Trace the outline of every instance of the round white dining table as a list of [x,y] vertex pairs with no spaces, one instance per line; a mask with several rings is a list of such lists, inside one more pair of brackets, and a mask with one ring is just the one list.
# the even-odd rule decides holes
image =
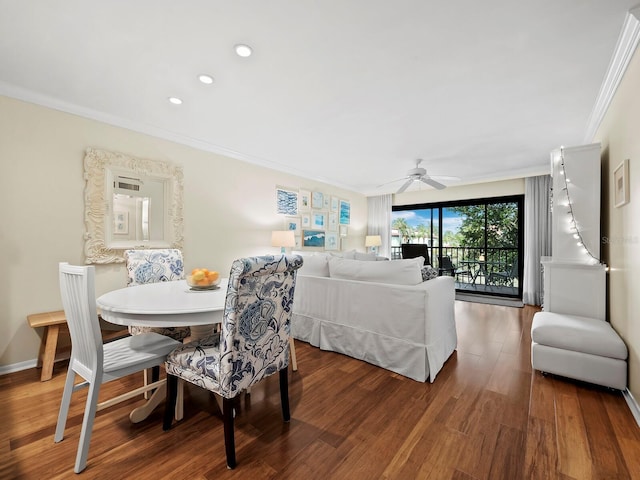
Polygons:
[[184,280],[165,282],[152,283],[123,288],[106,293],[97,298],[96,303],[101,312],[101,317],[108,322],[125,326],[172,327],[191,326],[191,340],[196,340],[210,333],[213,325],[221,322],[227,292],[228,278],[221,280],[218,288],[211,290],[192,290]]
[[[193,341],[211,334],[214,325],[221,322],[227,292],[228,278],[223,278],[217,289],[207,290],[192,290],[184,280],[146,284],[123,288],[106,293],[95,299],[100,312],[100,316],[108,322],[125,326],[172,327],[189,326],[191,333],[189,340]],[[163,382],[144,405],[133,410],[130,415],[130,420],[135,423],[144,420],[165,397],[166,386]],[[180,420],[183,416],[182,407],[182,393],[180,388],[178,401],[176,407],[176,419]]]

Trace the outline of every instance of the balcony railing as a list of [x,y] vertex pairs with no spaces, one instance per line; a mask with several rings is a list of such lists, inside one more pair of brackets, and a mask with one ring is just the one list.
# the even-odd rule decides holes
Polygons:
[[[467,274],[454,274],[457,290],[480,291],[495,294],[517,295],[520,280],[517,273],[518,249],[502,247],[491,248],[471,247],[438,247],[434,246],[428,248],[431,263],[434,268],[440,268],[438,253],[440,249],[443,257],[447,255],[458,272],[466,270]],[[402,258],[400,246],[391,246],[391,259],[398,259]],[[449,271],[440,271],[445,275],[452,273]]]

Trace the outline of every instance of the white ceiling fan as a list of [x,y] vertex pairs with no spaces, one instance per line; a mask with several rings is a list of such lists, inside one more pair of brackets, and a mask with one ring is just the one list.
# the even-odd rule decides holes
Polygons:
[[418,159],[416,162],[416,167],[408,171],[405,177],[378,186],[378,188],[401,180],[406,180],[404,184],[398,189],[396,193],[402,193],[414,182],[422,182],[436,189],[441,190],[446,188],[446,186],[435,179],[446,181],[454,181],[459,180],[459,177],[438,175],[431,176],[427,174],[426,168],[419,167],[423,159]]

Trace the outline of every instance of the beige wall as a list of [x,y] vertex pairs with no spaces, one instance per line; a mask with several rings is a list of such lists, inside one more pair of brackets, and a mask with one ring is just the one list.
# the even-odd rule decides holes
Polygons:
[[517,179],[458,186],[452,186],[442,190],[436,190],[427,188],[421,191],[413,191],[395,195],[394,194],[393,205],[408,205],[424,203],[431,203],[480,198],[495,197],[524,194],[525,190],[525,182],[523,178]]
[[[0,368],[33,360],[38,355],[39,335],[27,326],[27,314],[61,309],[57,275],[58,261],[83,264],[84,202],[83,158],[85,149],[90,146],[146,158],[168,161],[184,167],[184,252],[186,269],[202,266],[228,272],[233,259],[243,256],[278,252],[277,248],[270,247],[270,231],[284,228],[284,220],[275,214],[275,185],[322,191],[351,201],[351,224],[344,248],[363,250],[367,214],[366,198],[362,195],[232,159],[46,108],[0,96],[0,163],[2,167],[0,239],[2,270],[0,277]],[[96,294],[125,286],[125,272],[122,264],[96,266]]]
[[[603,183],[602,202],[603,222],[602,226],[603,242],[602,258],[610,267],[608,279],[608,313],[610,322],[626,343],[629,350],[629,389],[636,400],[640,400],[640,284],[638,277],[640,270],[640,96],[637,89],[640,84],[640,51],[636,51],[594,140],[603,143],[603,165],[602,177]],[[629,159],[630,185],[630,203],[618,208],[614,207],[613,171],[625,159]]]

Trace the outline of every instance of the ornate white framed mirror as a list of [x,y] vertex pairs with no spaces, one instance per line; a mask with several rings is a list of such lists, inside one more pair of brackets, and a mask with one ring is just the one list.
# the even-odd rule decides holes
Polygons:
[[90,264],[118,263],[124,261],[123,250],[133,248],[183,248],[183,169],[166,162],[140,158],[93,148],[87,148],[84,161],[85,195],[85,263]]

